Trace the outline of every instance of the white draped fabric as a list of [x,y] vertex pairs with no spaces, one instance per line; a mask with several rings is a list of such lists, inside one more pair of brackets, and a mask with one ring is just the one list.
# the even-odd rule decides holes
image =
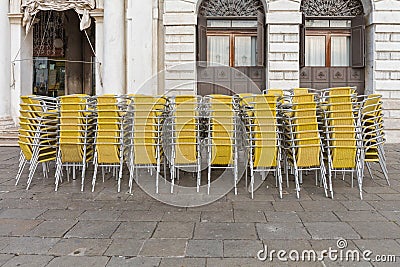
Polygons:
[[256,64],[256,37],[246,36],[236,36],[235,39],[235,66],[255,66]]
[[306,66],[325,66],[325,58],[326,54],[325,47],[325,36],[306,36],[305,49],[305,62]]
[[228,36],[208,36],[208,61],[212,65],[224,65],[229,66],[230,64],[230,43],[229,45],[230,37]]
[[23,24],[26,28],[27,33],[31,26],[32,20],[35,15],[41,10],[46,11],[50,10],[57,11],[65,11],[70,9],[74,9],[77,13],[83,15],[79,18],[81,18],[80,29],[83,30],[89,28],[91,23],[89,11],[95,8],[95,0],[26,0],[21,6],[23,13],[24,13]]
[[331,66],[349,66],[350,56],[350,37],[344,36],[334,36],[332,37],[331,38]]

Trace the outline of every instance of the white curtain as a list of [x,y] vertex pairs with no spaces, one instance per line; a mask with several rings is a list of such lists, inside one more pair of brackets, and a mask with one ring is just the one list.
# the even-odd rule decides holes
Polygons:
[[70,9],[74,9],[77,13],[83,15],[79,17],[81,18],[80,29],[83,30],[89,28],[91,23],[89,11],[95,8],[95,0],[25,0],[21,6],[23,13],[24,13],[23,24],[26,28],[27,34],[30,29],[33,17],[41,10],[45,11],[48,10],[61,11],[65,11]]
[[325,66],[325,58],[326,54],[325,47],[325,36],[306,36],[305,45],[305,62],[306,66]]
[[207,42],[208,48],[207,46],[208,52],[208,62],[210,62],[210,65],[224,65],[229,66],[230,64],[230,46],[229,42],[230,38],[229,36],[208,36]]
[[255,64],[255,51],[256,37],[242,36],[239,36],[235,37],[235,66],[254,66]]
[[344,36],[332,36],[331,39],[331,66],[349,66],[350,56],[350,37]]

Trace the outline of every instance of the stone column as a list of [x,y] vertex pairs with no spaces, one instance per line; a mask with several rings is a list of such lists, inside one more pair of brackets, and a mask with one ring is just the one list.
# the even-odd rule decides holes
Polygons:
[[94,64],[95,69],[96,83],[96,94],[99,95],[103,94],[103,60],[104,51],[103,47],[104,33],[104,26],[103,11],[97,11],[91,14],[91,15],[95,20],[96,25],[95,32],[96,39],[95,42],[95,51],[97,59],[96,58],[97,61],[95,65]]
[[10,54],[10,38],[10,27],[7,15],[8,13],[8,1],[2,1],[0,4],[0,31],[4,39],[0,43],[0,105],[0,118],[5,118],[10,116]]
[[[104,47],[103,70],[103,93],[108,94],[124,94],[126,91],[125,44],[125,7],[124,0],[104,0]],[[148,64],[145,62],[141,62],[137,64]]]

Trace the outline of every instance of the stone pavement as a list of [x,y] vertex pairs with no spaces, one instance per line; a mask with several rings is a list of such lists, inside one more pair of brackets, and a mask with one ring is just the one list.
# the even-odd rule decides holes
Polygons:
[[373,180],[367,175],[364,182],[364,200],[360,201],[357,189],[350,186],[348,177],[343,181],[338,176],[335,182],[335,200],[324,198],[322,189],[315,186],[313,175],[305,176],[300,200],[296,200],[292,184],[281,200],[270,176],[255,195],[252,201],[245,192],[244,185],[240,184],[239,194],[235,196],[232,192],[216,202],[209,205],[193,208],[179,208],[160,203],[144,193],[136,186],[131,194],[127,193],[126,178],[121,193],[117,193],[115,180],[108,177],[105,182],[98,181],[95,193],[89,192],[89,186],[81,193],[79,180],[64,182],[58,192],[54,192],[54,179],[42,179],[40,171],[38,172],[29,191],[25,191],[25,175],[18,186],[14,186],[14,179],[18,166],[18,148],[0,148],[0,266],[219,266],[398,266],[398,263],[384,264],[364,262],[342,262],[326,260],[319,262],[302,262],[259,261],[255,256],[266,244],[269,250],[315,250],[319,253],[330,247],[336,250],[338,238],[347,239],[347,249],[370,250],[376,255],[398,255],[396,262],[400,262],[400,145],[387,145],[388,167],[392,184],[389,188],[375,166]]

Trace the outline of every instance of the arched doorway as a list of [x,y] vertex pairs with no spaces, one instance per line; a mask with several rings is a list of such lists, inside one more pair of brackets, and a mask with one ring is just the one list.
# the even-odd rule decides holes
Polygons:
[[322,0],[303,0],[301,7],[303,14],[303,24],[301,25],[300,64],[300,86],[321,89],[330,87],[351,86],[356,86],[359,93],[363,93],[365,88],[365,24],[363,3],[359,0],[340,0],[336,1]]
[[262,91],[265,87],[266,80],[265,55],[265,11],[263,3],[259,0],[244,0],[240,1],[224,0],[203,0],[199,6],[197,32],[197,52],[198,70],[197,68],[198,85],[197,89],[199,95],[216,94],[229,94]]

